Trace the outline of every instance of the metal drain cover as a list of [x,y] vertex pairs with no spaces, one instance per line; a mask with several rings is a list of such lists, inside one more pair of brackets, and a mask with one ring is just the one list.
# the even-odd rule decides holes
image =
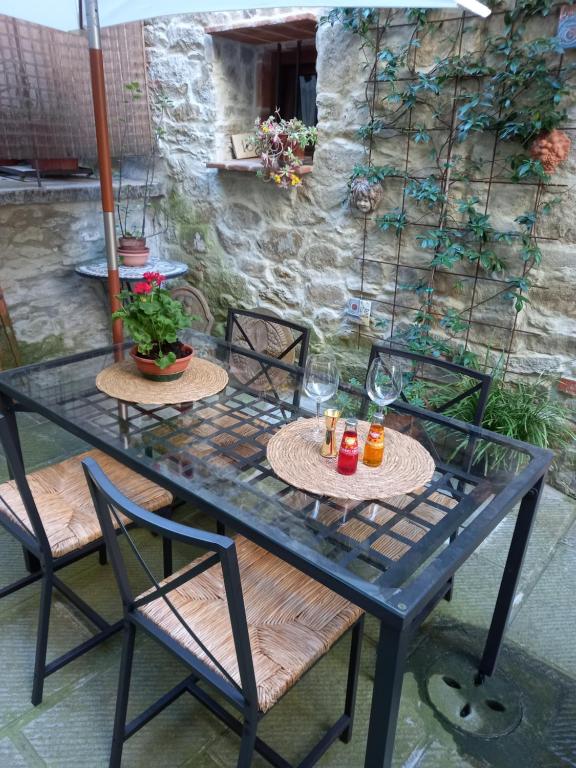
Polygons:
[[438,713],[454,727],[463,732],[487,739],[496,738],[512,732],[521,723],[523,711],[520,692],[516,685],[508,678],[496,671],[493,678],[487,678],[479,684],[477,680],[477,668],[471,658],[462,654],[448,654],[438,658],[429,669],[426,678],[426,686],[431,705]]

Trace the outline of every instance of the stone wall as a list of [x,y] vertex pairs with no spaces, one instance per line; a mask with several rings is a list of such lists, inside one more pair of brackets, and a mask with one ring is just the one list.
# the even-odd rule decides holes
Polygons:
[[[0,282],[11,317],[23,362],[32,362],[105,345],[111,341],[107,294],[104,282],[79,276],[74,271],[77,265],[98,258],[105,258],[105,247],[98,182],[78,183],[71,187],[63,183],[48,183],[41,189],[16,182],[14,191],[3,189],[0,198]],[[13,363],[4,336],[0,331],[0,362],[7,366]],[[136,200],[143,190],[138,184],[127,182],[130,195]],[[161,246],[155,239],[150,241],[152,256],[157,255]],[[161,187],[156,183],[154,193],[157,197]]]
[[3,288],[24,362],[75,352],[108,343],[109,331],[104,292],[98,282],[79,277],[74,272],[75,265],[104,254],[102,223],[97,202],[66,203],[0,205],[0,284]]
[[270,308],[293,320],[304,320],[312,325],[319,343],[340,332],[343,307],[350,293],[360,289],[356,258],[360,244],[358,224],[351,218],[346,201],[346,182],[351,166],[362,159],[362,149],[353,135],[364,114],[355,105],[362,95],[361,56],[343,33],[322,26],[318,35],[319,144],[314,159],[314,171],[298,191],[288,192],[267,184],[253,174],[214,171],[206,168],[207,162],[231,157],[229,135],[252,130],[256,113],[256,48],[247,45],[218,39],[203,33],[206,26],[223,24],[242,14],[215,14],[173,18],[146,24],[150,80],[172,100],[162,147],[173,189],[169,204],[173,229],[164,247],[172,257],[183,258],[191,265],[191,280],[205,292],[218,320],[222,320],[229,305]]
[[[312,326],[315,344],[334,343],[345,357],[363,362],[366,354],[356,355],[358,330],[345,319],[343,309],[348,298],[361,292],[373,302],[374,318],[386,322],[387,309],[376,301],[392,297],[396,276],[377,261],[384,239],[375,232],[366,254],[375,260],[362,263],[363,218],[351,212],[347,202],[347,181],[352,167],[366,158],[355,131],[367,120],[364,89],[365,61],[355,36],[339,27],[320,26],[317,37],[319,139],[313,170],[299,190],[283,191],[249,173],[220,172],[206,167],[207,162],[231,157],[229,135],[251,130],[257,110],[258,48],[207,35],[205,29],[270,11],[172,17],[145,24],[150,85],[153,96],[161,90],[171,99],[161,149],[168,173],[166,205],[171,223],[166,236],[153,242],[163,256],[188,261],[191,281],[204,291],[220,324],[229,305],[267,308]],[[74,264],[104,254],[98,202],[95,198],[78,202],[33,202],[25,206],[6,204],[0,206],[0,284],[4,288],[20,341],[25,345],[43,343],[29,354],[39,356],[52,349],[84,348],[107,339],[107,315],[98,285],[73,275]],[[542,233],[559,239],[544,244],[544,258],[531,295],[532,304],[520,317],[520,327],[535,334],[521,338],[514,364],[527,371],[551,370],[569,375],[574,373],[576,319],[573,304],[576,276],[573,264],[576,236],[572,220],[576,150],[555,180],[569,190],[547,221]],[[512,216],[520,201],[502,199],[502,217]],[[392,202],[396,193],[390,184],[386,192]]]
[[[250,130],[256,115],[254,75],[258,55],[254,47],[214,38],[204,33],[205,28],[232,22],[252,13],[187,16],[155,21],[145,25],[151,81],[172,99],[174,106],[168,113],[167,132],[162,148],[172,185],[170,204],[173,225],[165,246],[168,253],[191,263],[191,280],[206,293],[218,319],[222,319],[229,304],[272,309],[313,326],[316,343],[337,341],[340,350],[356,348],[357,330],[344,320],[343,309],[349,295],[358,295],[363,281],[365,297],[374,300],[391,298],[395,288],[395,275],[376,260],[383,241],[373,240],[375,262],[361,263],[363,223],[347,206],[347,181],[353,165],[365,158],[355,130],[367,120],[364,89],[365,63],[356,37],[338,27],[320,26],[317,37],[319,143],[314,157],[314,172],[306,177],[302,188],[289,192],[265,184],[253,175],[206,169],[206,162],[230,157],[229,134]],[[531,372],[546,370],[571,374],[575,366],[573,293],[576,287],[576,271],[573,267],[573,236],[570,213],[575,198],[569,193],[545,226],[561,240],[544,245],[544,259],[532,297],[533,305],[520,317],[520,326],[536,335],[522,337],[513,361],[517,368]],[[574,184],[575,151],[563,171],[561,183]],[[502,218],[513,218],[516,202],[503,200]],[[386,322],[389,312],[383,304],[373,306],[375,319]]]

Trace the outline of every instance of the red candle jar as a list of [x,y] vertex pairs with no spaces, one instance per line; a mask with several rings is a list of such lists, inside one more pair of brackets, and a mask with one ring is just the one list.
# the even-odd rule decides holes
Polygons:
[[337,461],[337,470],[340,474],[347,475],[351,475],[356,472],[359,458],[359,449],[357,431],[357,419],[350,419],[346,421]]

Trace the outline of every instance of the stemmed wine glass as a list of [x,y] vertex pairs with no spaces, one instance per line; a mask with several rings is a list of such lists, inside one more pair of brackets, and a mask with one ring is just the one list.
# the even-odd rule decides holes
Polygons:
[[373,360],[369,369],[366,384],[367,392],[371,400],[379,406],[379,412],[382,413],[385,406],[395,401],[402,391],[402,370],[400,360],[392,356],[380,353]]
[[316,402],[316,427],[314,433],[317,436],[321,434],[320,421],[320,407],[321,403],[327,401],[336,394],[339,384],[339,372],[335,361],[333,357],[327,354],[313,354],[308,357],[305,368],[303,382],[303,386],[306,394]]

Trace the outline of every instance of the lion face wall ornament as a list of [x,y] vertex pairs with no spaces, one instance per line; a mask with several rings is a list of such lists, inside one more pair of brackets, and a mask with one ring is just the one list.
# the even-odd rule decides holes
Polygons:
[[383,191],[380,183],[373,183],[364,177],[358,177],[351,182],[350,187],[350,205],[362,213],[367,214],[374,212],[377,208],[383,196]]

